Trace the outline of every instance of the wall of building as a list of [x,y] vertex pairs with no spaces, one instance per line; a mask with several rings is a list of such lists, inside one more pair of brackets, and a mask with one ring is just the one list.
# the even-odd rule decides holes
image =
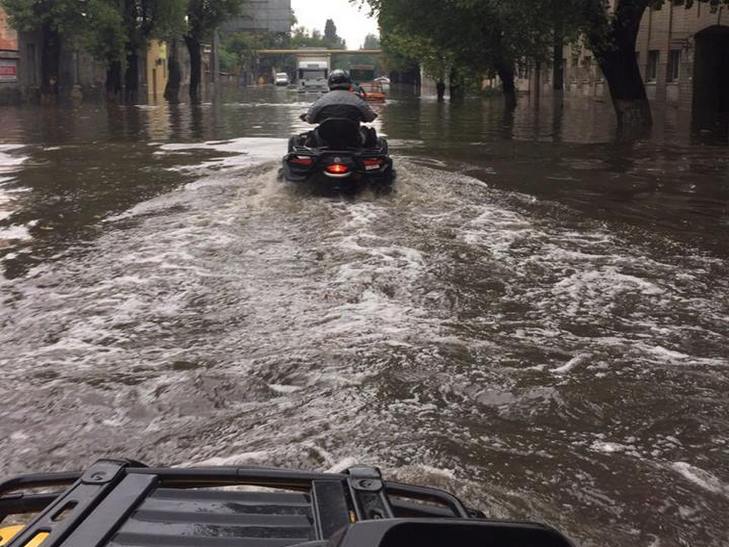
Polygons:
[[150,42],[145,59],[146,71],[145,85],[148,99],[153,102],[163,98],[168,79],[168,47],[166,42],[154,40]]
[[10,27],[6,13],[0,7],[0,104],[17,102],[20,98],[20,94],[18,80],[19,64],[18,53],[18,40],[17,33]]
[[17,33],[10,26],[6,12],[0,7],[0,50],[17,50]]

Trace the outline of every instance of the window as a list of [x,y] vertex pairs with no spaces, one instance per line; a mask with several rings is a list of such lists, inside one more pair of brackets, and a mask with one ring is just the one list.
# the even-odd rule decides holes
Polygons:
[[681,50],[670,50],[669,57],[667,73],[667,82],[673,82],[680,80],[680,60]]
[[658,68],[659,56],[660,52],[657,50],[652,50],[648,52],[648,61],[646,75],[646,80],[650,82],[654,82],[657,80]]
[[316,80],[323,80],[327,78],[327,71],[323,69],[319,70],[313,69],[301,69],[299,72],[299,79]]

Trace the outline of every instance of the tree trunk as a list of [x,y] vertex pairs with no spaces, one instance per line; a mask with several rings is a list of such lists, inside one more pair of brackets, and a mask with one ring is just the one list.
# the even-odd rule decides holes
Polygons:
[[200,86],[202,78],[202,59],[201,46],[199,41],[196,37],[189,36],[185,36],[185,40],[190,56],[190,98],[192,103],[197,104],[201,102],[200,93]]
[[652,114],[645,87],[635,54],[637,38],[641,20],[647,6],[648,0],[620,0],[609,29],[609,33],[607,41],[599,36],[590,36],[591,40],[598,47],[592,47],[608,84],[614,108],[616,112],[619,132],[623,137],[640,136],[652,128]]
[[59,91],[60,58],[61,54],[61,39],[59,33],[47,23],[44,23],[42,27],[41,80],[41,100],[44,102],[51,102],[58,99]]
[[449,79],[450,89],[449,88],[451,102],[456,102],[461,100],[463,96],[463,81],[460,75],[456,69],[452,68],[449,75]]
[[515,74],[513,65],[507,64],[499,64],[497,67],[497,72],[502,82],[502,89],[507,110],[514,110],[517,105],[517,98],[515,82]]
[[111,100],[119,100],[123,89],[122,82],[122,66],[121,61],[111,61],[107,69],[106,82],[105,86],[107,98]]
[[181,74],[181,68],[178,56],[178,48],[177,39],[173,39],[171,47],[170,54],[168,61],[168,80],[166,88],[165,87],[164,97],[167,101],[173,104],[179,103],[179,95],[182,75]]
[[553,91],[557,94],[564,92],[564,61],[563,57],[564,47],[564,34],[559,23],[555,29],[553,51]]
[[139,55],[136,47],[132,44],[127,44],[127,63],[125,75],[125,98],[127,103],[133,103],[137,101],[139,86]]

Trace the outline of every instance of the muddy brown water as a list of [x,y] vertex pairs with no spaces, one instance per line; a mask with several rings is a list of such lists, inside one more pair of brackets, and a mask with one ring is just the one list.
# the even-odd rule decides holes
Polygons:
[[79,468],[102,456],[124,455],[156,464],[276,465],[319,470],[342,469],[357,461],[381,466],[389,476],[449,488],[491,516],[544,520],[562,529],[582,545],[728,545],[729,536],[729,146],[690,137],[677,112],[665,111],[651,140],[617,144],[609,106],[572,100],[559,109],[547,100],[538,108],[524,101],[514,116],[505,115],[498,100],[470,101],[457,107],[400,95],[382,108],[378,129],[389,136],[400,176],[392,192],[323,195],[277,181],[278,162],[291,132],[304,129],[298,117],[307,99],[283,90],[261,89],[225,95],[204,106],[0,108],[0,439],[0,471],[4,475],[35,470]]

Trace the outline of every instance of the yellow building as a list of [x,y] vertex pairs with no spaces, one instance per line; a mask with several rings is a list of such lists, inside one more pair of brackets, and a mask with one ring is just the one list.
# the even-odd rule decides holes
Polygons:
[[17,34],[10,26],[6,12],[0,6],[0,50],[9,50],[13,51],[18,49]]
[[168,50],[166,42],[154,40],[148,44],[146,59],[146,79],[148,100],[153,101],[161,99],[168,81]]

